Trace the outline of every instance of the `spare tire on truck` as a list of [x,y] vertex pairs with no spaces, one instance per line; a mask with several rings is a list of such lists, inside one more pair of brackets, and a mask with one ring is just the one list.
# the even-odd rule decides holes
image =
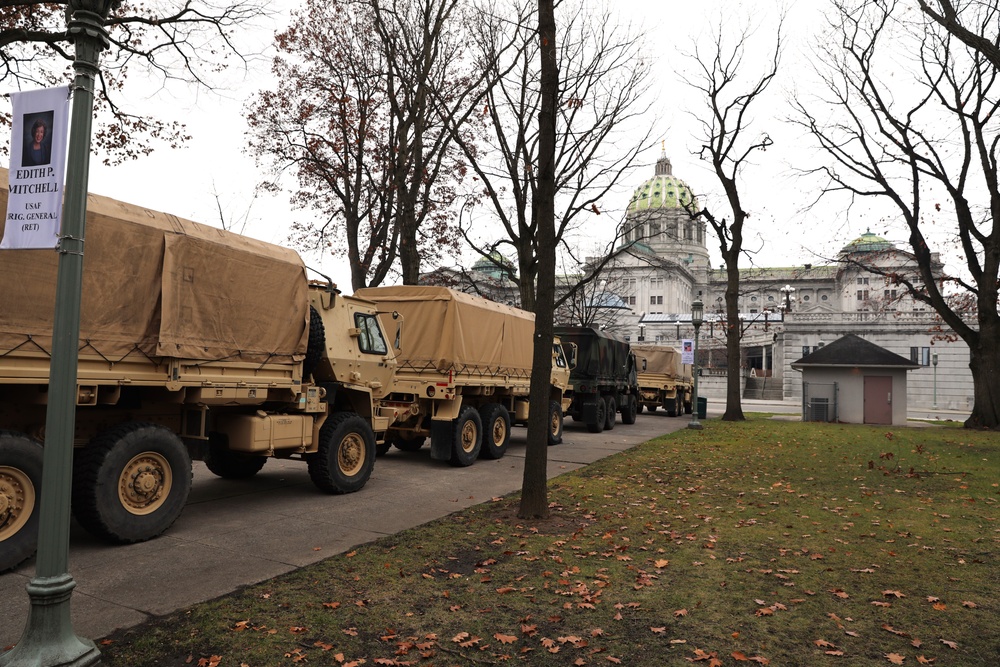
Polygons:
[[42,464],[42,444],[17,432],[0,430],[0,573],[15,568],[35,552],[37,542]]
[[310,316],[307,347],[306,355],[303,364],[303,379],[306,380],[311,376],[322,359],[325,347],[325,329],[322,317],[316,309],[310,305]]

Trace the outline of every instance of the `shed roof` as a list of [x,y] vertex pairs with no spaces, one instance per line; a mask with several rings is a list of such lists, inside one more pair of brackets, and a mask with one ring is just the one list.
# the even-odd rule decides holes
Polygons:
[[919,364],[868,341],[854,334],[847,334],[841,338],[811,353],[792,363],[791,367],[796,370],[813,367],[888,367],[902,369],[919,369]]

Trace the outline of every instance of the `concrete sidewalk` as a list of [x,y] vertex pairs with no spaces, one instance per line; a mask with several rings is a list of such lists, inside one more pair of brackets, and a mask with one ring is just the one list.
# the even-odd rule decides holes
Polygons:
[[[343,496],[329,496],[314,489],[303,462],[272,460],[251,480],[232,481],[216,478],[200,463],[196,463],[193,490],[183,514],[163,536],[144,543],[113,547],[97,540],[74,524],[71,531],[69,571],[77,583],[72,600],[73,627],[77,635],[94,639],[172,611],[206,601],[386,536],[519,489],[522,482],[526,428],[515,428],[506,457],[496,461],[481,460],[465,469],[430,460],[428,447],[414,454],[394,450],[378,459],[371,479],[361,492]],[[618,424],[613,430],[594,435],[567,417],[563,444],[548,449],[548,473],[550,478],[686,426],[691,417],[671,418],[660,412],[640,415],[633,426]],[[34,573],[33,559],[14,571],[0,576],[0,649],[18,642],[26,622],[29,604],[25,587]]]

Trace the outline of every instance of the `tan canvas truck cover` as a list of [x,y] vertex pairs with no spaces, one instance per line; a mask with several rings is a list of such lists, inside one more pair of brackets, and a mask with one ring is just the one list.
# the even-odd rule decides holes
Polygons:
[[[307,279],[302,261],[294,251],[173,216],[96,195],[88,195],[80,328],[80,355],[99,354],[112,361],[137,353],[156,358],[292,363],[302,360],[306,349],[308,320]],[[53,250],[17,250],[0,250],[0,358],[15,349],[51,351],[58,254]],[[0,195],[0,210],[6,211],[8,190],[4,186]],[[0,182],[8,183],[8,170],[0,168]]]
[[530,377],[533,349],[534,314],[443,287],[427,286],[395,286],[359,289],[354,295],[376,303],[385,329],[390,332],[396,329],[390,314],[395,310],[403,316],[403,331],[402,348],[397,357],[400,370],[451,372],[462,374],[490,376]]
[[[639,374],[652,373],[665,374],[675,376],[681,376],[680,353],[674,348],[666,346],[633,345],[632,348],[639,360]],[[642,369],[642,359],[646,359],[646,369]]]

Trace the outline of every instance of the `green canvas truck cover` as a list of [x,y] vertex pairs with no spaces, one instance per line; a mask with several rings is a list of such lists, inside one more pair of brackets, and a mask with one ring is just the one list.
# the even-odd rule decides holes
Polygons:
[[[156,358],[292,363],[302,360],[306,349],[308,318],[308,283],[303,262],[294,251],[167,214],[96,195],[88,195],[80,328],[80,355],[99,354],[112,362],[134,353]],[[0,357],[16,349],[34,352],[51,350],[58,256],[54,250],[0,250]],[[0,210],[6,211],[8,188],[2,187]],[[0,168],[0,181],[8,182],[8,170]]]
[[431,286],[393,286],[358,289],[355,296],[375,302],[386,330],[394,331],[396,326],[391,317],[392,310],[403,316],[403,331],[402,348],[397,357],[400,370],[427,370],[496,376],[530,377],[533,351],[534,317],[532,313],[443,287]]
[[592,327],[572,326],[556,326],[553,333],[564,343],[574,343],[578,346],[576,367],[571,371],[570,382],[575,385],[628,383],[635,380],[630,376],[630,345],[623,337],[608,331],[603,331]]

